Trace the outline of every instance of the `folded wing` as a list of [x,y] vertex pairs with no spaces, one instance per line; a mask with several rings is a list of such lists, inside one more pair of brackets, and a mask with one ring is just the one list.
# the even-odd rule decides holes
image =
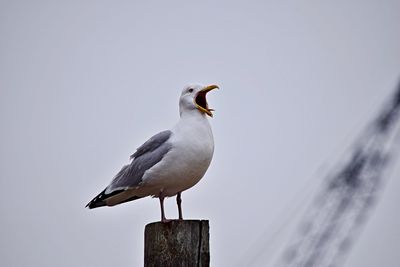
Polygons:
[[111,205],[121,204],[122,203],[140,198],[140,197],[129,194],[126,191],[140,186],[144,173],[156,164],[161,161],[171,148],[171,144],[167,141],[170,139],[172,132],[168,130],[158,133],[152,137],[136,150],[138,151],[131,155],[132,162],[130,164],[123,166],[121,170],[117,174],[109,185],[91,201],[85,206],[90,208],[90,209],[108,205],[107,200],[113,197],[114,201]]

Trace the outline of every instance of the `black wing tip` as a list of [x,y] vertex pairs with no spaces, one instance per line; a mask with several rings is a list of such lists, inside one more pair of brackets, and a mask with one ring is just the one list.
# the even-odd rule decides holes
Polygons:
[[106,206],[105,202],[103,201],[99,201],[95,199],[91,201],[84,207],[87,208],[92,209],[104,206]]
[[[107,199],[107,198],[122,192],[125,190],[117,190],[109,194],[106,194],[104,189],[103,191],[87,204],[85,207],[86,208],[92,209],[100,207],[107,206],[106,202],[103,200]],[[142,197],[137,196],[133,196],[129,198],[122,201],[116,204],[120,204],[135,200],[142,198]]]
[[103,200],[105,196],[105,188],[104,190],[89,202],[85,207],[86,208],[92,209],[104,206],[106,206],[106,204],[104,200]]

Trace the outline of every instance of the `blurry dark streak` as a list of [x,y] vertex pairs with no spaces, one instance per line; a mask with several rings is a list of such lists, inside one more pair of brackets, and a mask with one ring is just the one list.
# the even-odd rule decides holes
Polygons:
[[371,209],[376,201],[378,192],[385,180],[385,171],[396,156],[395,144],[392,138],[396,135],[396,125],[398,127],[400,103],[400,82],[392,98],[377,117],[361,135],[353,148],[348,162],[341,167],[334,174],[327,177],[325,185],[319,195],[315,198],[315,202],[306,213],[300,227],[297,238],[284,253],[280,264],[284,266],[307,267],[341,266],[367,219]]
[[382,112],[384,113],[377,119],[377,128],[382,132],[383,132],[387,131],[389,127],[393,125],[392,121],[396,119],[396,117],[398,114],[398,110],[400,106],[400,85],[399,83],[396,94],[394,95],[393,100],[391,105],[386,112]]

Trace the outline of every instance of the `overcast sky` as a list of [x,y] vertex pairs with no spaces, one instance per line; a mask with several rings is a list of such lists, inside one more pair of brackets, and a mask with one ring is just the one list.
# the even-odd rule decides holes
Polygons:
[[[184,85],[192,82],[219,84],[222,90],[210,92],[209,103],[217,111],[211,120],[216,144],[214,158],[208,172],[198,185],[182,194],[185,218],[209,219],[211,230],[211,266],[248,265],[259,251],[264,251],[253,266],[271,266],[267,258],[280,252],[258,245],[260,240],[274,246],[277,238],[271,238],[280,226],[290,224],[321,184],[321,178],[338,160],[395,87],[400,75],[400,1],[196,1],[10,1],[0,0],[0,265],[9,267],[24,266],[96,267],[109,266],[141,266],[143,262],[143,231],[146,224],[160,219],[158,200],[148,198],[115,207],[92,210],[84,209],[85,204],[104,188],[138,146],[154,134],[175,124],[178,119],[178,98]],[[400,180],[393,174],[376,209],[346,263],[347,267],[397,267],[400,261],[400,215],[398,211]],[[178,217],[174,199],[167,199],[166,217]]]

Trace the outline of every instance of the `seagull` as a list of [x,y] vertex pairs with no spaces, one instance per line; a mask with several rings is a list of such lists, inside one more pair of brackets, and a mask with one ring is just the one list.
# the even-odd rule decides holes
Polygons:
[[161,213],[161,222],[165,223],[171,221],[166,219],[164,209],[164,198],[175,196],[179,215],[179,220],[183,220],[182,209],[181,205],[182,201],[181,196],[182,192],[197,184],[205,174],[212,160],[214,149],[214,143],[212,131],[207,116],[213,117],[212,109],[208,107],[206,96],[209,91],[220,88],[216,85],[206,86],[196,84],[185,86],[179,100],[180,119],[173,128],[161,132],[153,136],[136,150],[130,157],[131,162],[123,167],[115,176],[109,185],[85,206],[91,209],[106,206],[113,206],[148,196],[159,198]]

